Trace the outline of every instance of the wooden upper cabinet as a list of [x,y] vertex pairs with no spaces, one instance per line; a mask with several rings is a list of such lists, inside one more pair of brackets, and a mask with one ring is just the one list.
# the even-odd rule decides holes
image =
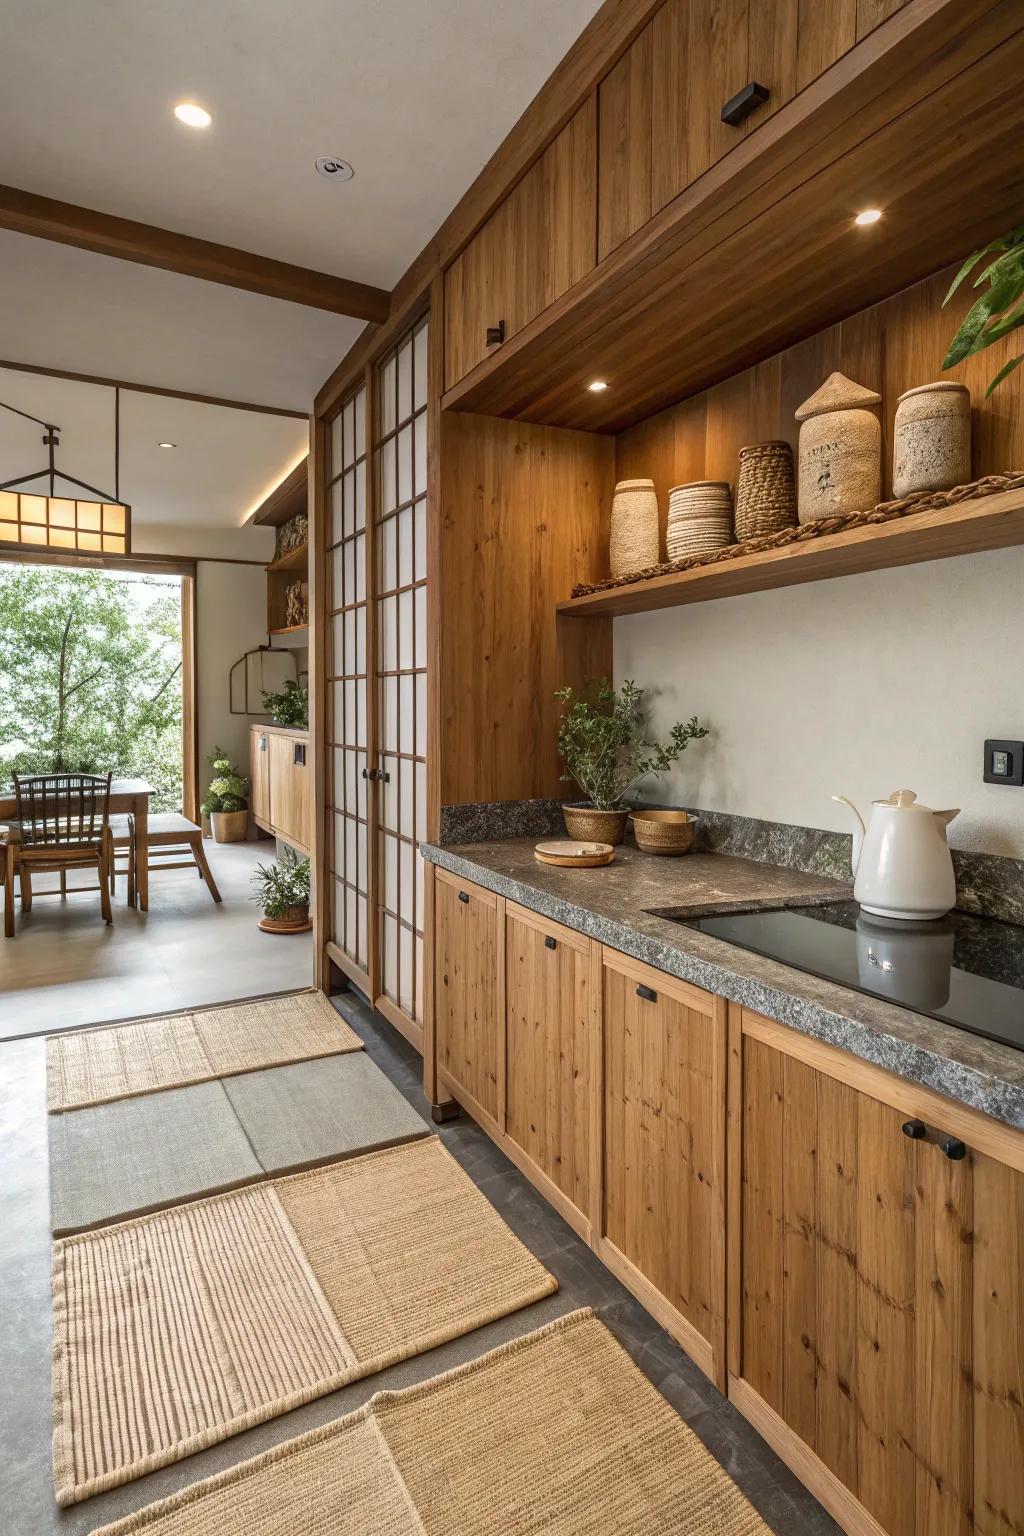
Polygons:
[[[742,1157],[738,1243],[740,1314],[730,1369],[739,1379],[745,1412],[751,1391],[860,1503],[888,1536],[1008,1536],[1024,1527],[1024,1137],[993,1124],[991,1140],[1017,1138],[1017,1166],[968,1144],[961,1160],[950,1159],[941,1146],[950,1126],[932,1123],[947,1111],[931,1097],[914,1104],[914,1089],[868,1067],[866,1071],[892,1099],[853,1086],[770,1044],[781,1027],[745,1014],[742,1042]],[[848,1530],[865,1528],[848,1509],[832,1508]],[[919,1119],[929,1139],[911,1140],[902,1127]],[[837,1060],[836,1071],[859,1075],[848,1057]],[[771,1423],[748,1414],[771,1439]]]
[[506,341],[595,266],[597,145],[596,102],[593,94],[512,190],[445,274],[445,388],[452,387],[495,348],[487,340],[488,329],[503,326]]
[[439,869],[435,873],[434,920],[434,1021],[438,1068],[454,1089],[468,1095],[470,1110],[496,1123],[499,1112],[499,1084],[503,1071],[503,1036],[498,985],[499,899],[494,894]]
[[598,93],[598,261],[603,258],[652,217],[652,57],[654,24],[652,20],[600,85]]
[[583,1219],[578,1228],[589,1233],[594,1139],[592,1117],[599,1021],[591,970],[591,943],[586,937],[508,903],[506,907],[506,1135]]

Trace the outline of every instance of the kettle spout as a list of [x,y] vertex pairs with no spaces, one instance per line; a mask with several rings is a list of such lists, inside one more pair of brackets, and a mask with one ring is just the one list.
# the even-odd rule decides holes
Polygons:
[[947,827],[960,813],[960,808],[935,811],[934,815],[942,821]]
[[853,832],[852,859],[852,873],[856,877],[865,835],[865,825],[859,812],[851,800],[841,795],[832,795],[833,801],[844,804],[851,810],[856,822],[856,826]]

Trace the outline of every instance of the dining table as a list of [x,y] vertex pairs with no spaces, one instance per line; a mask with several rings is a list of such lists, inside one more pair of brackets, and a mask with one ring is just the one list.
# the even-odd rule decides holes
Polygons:
[[[148,826],[150,799],[156,792],[155,788],[141,777],[111,780],[109,807],[111,815],[130,814],[134,820],[134,848],[137,900],[139,909],[148,910]],[[0,822],[10,822],[16,825],[17,801],[13,790],[0,789]]]

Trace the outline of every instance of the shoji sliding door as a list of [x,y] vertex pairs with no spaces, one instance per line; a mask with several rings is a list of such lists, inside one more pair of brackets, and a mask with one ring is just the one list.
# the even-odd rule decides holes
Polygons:
[[332,871],[333,942],[368,978],[370,969],[370,846],[367,766],[368,757],[367,596],[367,448],[365,387],[360,387],[346,402],[330,426],[328,472],[328,602],[329,606],[328,701],[330,756],[326,781],[331,810],[328,847]]
[[376,376],[375,465],[376,608],[377,752],[378,932],[380,944],[380,989],[383,999],[415,1022],[422,1016],[422,940],[423,872],[417,844],[426,836],[427,620],[427,377],[428,321],[424,316],[378,364]]

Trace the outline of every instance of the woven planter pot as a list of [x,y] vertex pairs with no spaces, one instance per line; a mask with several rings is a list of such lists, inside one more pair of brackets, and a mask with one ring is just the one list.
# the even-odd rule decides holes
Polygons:
[[786,441],[773,441],[740,448],[735,511],[735,534],[737,542],[777,532],[797,524],[796,492],[792,449]]
[[915,388],[900,396],[895,417],[893,477],[893,498],[900,499],[914,492],[947,490],[969,482],[971,469],[971,402],[969,389],[961,384],[943,381]]
[[248,810],[241,810],[233,812],[213,812],[211,818],[214,841],[218,843],[231,843],[245,841],[248,835]]
[[287,907],[279,918],[264,917],[258,924],[261,931],[269,933],[298,933],[308,931],[312,928],[308,904]]
[[674,487],[670,493],[666,542],[668,559],[672,561],[717,550],[733,542],[732,504],[730,485],[726,482],[703,481]]
[[658,505],[653,481],[648,479],[623,480],[616,485],[612,506],[609,549],[610,571],[614,578],[645,570],[657,564],[659,559],[659,528]]
[[632,812],[631,819],[636,845],[642,851],[660,855],[677,856],[684,854],[692,847],[698,822],[682,811],[649,809],[641,812]]
[[564,824],[568,836],[582,842],[601,842],[618,846],[624,839],[627,811],[603,810],[585,805],[563,805],[562,809]]

